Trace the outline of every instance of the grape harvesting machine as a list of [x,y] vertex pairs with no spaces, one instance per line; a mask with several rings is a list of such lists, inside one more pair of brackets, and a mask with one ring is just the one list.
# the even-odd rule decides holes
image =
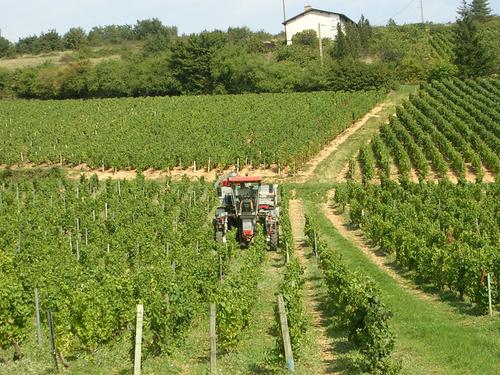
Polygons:
[[279,245],[279,199],[278,184],[262,184],[262,178],[254,176],[238,176],[232,171],[229,175],[222,176],[214,183],[219,197],[220,204],[216,211],[214,220],[215,238],[217,242],[226,242],[226,234],[230,229],[237,228],[237,238],[241,247],[246,247],[251,241],[257,231],[257,224],[261,224],[265,231],[266,241],[269,245],[271,250],[276,250]]

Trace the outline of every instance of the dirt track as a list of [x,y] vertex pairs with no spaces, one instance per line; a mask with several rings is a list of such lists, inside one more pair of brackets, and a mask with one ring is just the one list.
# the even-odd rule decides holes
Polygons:
[[297,182],[304,182],[308,180],[313,176],[315,171],[319,164],[328,158],[333,153],[351,136],[355,133],[373,117],[377,117],[379,112],[380,112],[386,107],[386,103],[382,103],[376,106],[361,119],[353,125],[340,134],[326,147],[315,157],[308,163],[306,169],[298,174],[298,178]]
[[[305,248],[304,243],[305,239],[304,230],[305,222],[303,202],[299,200],[289,200],[289,216],[292,229],[292,233],[295,245],[295,254],[306,271],[305,272],[304,294],[306,310],[311,317],[313,325],[317,332],[317,340],[323,362],[325,368],[329,367],[334,361],[334,356],[332,350],[332,344],[327,332],[328,324],[320,307],[320,301],[318,292],[311,283],[307,268],[307,264],[312,260],[308,260],[305,254]],[[328,370],[323,372],[330,374]]]

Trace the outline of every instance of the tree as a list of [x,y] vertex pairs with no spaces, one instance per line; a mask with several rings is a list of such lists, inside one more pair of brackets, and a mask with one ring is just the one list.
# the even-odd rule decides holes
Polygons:
[[131,25],[110,25],[104,26],[93,27],[91,31],[89,32],[88,37],[89,42],[93,45],[101,45],[106,43],[115,44],[123,43],[124,41],[136,39],[136,36]]
[[38,38],[37,42],[38,48],[40,52],[48,52],[52,51],[61,50],[62,46],[62,37],[58,34],[56,30],[50,30],[46,33],[42,33]]
[[488,75],[492,73],[494,69],[494,56],[486,46],[479,30],[477,22],[471,14],[465,12],[463,17],[457,20],[455,28],[456,40],[454,49],[455,57],[455,63],[459,68],[460,75],[464,78],[469,78]]
[[345,27],[345,38],[347,49],[347,55],[352,58],[356,59],[359,58],[361,51],[361,42],[358,27],[355,23],[348,23]]
[[387,26],[390,27],[397,27],[397,24],[395,20],[391,18],[388,21]]
[[253,32],[247,27],[228,27],[227,32],[228,38],[231,43],[236,43],[234,44],[240,43],[252,37],[253,36]]
[[311,29],[309,30],[305,30],[301,32],[295,34],[292,38],[292,44],[295,45],[299,45],[311,47],[315,47],[319,45],[318,38],[316,31],[315,31]]
[[16,71],[12,76],[12,88],[18,97],[25,98],[29,98],[52,99],[57,97],[58,93],[58,84],[57,84],[59,76],[58,68],[50,63],[45,63],[35,67],[28,67],[22,70]]
[[64,35],[63,39],[63,43],[64,47],[69,49],[76,50],[80,49],[87,44],[87,35],[85,31],[80,27],[75,27],[77,28],[72,28]]
[[7,91],[9,91],[9,87],[11,84],[11,73],[9,70],[0,67],[0,98],[7,96]]
[[87,98],[89,93],[90,73],[92,66],[89,60],[79,61],[69,65],[66,67],[61,78],[60,95],[63,98]]
[[16,44],[16,49],[18,53],[25,54],[33,54],[38,52],[37,50],[37,46],[38,36],[34,35],[33,36],[29,36],[24,38],[20,38]]
[[337,60],[341,60],[348,56],[348,48],[345,36],[341,26],[340,23],[337,26],[337,34],[335,38],[335,42],[334,47],[332,51],[332,57]]
[[213,57],[216,51],[221,49],[227,42],[227,35],[220,31],[214,31],[191,35],[186,39],[178,40],[176,44],[172,47],[172,57],[169,65],[172,70],[174,76],[182,85],[182,89],[183,93],[196,94],[203,94],[212,93],[213,89],[212,74],[211,70]]
[[369,44],[373,34],[373,32],[372,28],[368,19],[367,19],[362,15],[358,23],[358,28],[360,40],[361,48],[362,48],[364,52],[366,52],[369,46]]
[[126,67],[124,62],[119,60],[111,60],[109,61],[104,61],[97,64],[91,71],[89,75],[89,96],[94,97],[122,97],[131,95],[130,84],[130,78],[128,78],[129,71],[128,67]]
[[156,35],[149,35],[145,40],[143,48],[143,51],[146,55],[162,53],[166,51],[171,47],[172,43],[172,39],[170,35],[166,34],[158,34]]
[[265,59],[259,54],[251,54],[245,51],[244,46],[235,46],[229,44],[216,52],[212,60],[212,66],[211,70],[214,87],[220,92],[232,94],[250,92],[255,92],[257,79],[256,76],[257,71],[265,65]]
[[472,16],[481,20],[491,16],[491,8],[489,8],[489,2],[486,0],[473,0],[470,6]]
[[470,15],[471,11],[471,6],[465,1],[467,0],[462,0],[462,2],[457,11],[458,14],[460,19],[463,19],[465,16]]
[[11,48],[11,44],[9,40],[5,38],[0,35],[0,58],[8,55]]
[[152,18],[154,19],[138,20],[134,27],[134,31],[136,38],[141,40],[146,38],[152,35],[168,35],[173,37],[177,36],[177,27],[173,26],[172,27],[166,26],[157,18]]

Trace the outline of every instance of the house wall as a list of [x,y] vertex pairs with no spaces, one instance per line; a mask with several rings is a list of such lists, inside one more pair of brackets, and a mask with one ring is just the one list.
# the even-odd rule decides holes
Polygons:
[[318,34],[318,24],[321,24],[321,33],[322,39],[327,38],[334,39],[337,34],[337,26],[339,22],[344,29],[344,22],[341,22],[340,16],[335,14],[330,14],[332,15],[316,12],[310,12],[290,22],[286,25],[287,41],[288,46],[292,44],[292,37],[297,33],[310,29],[315,30]]

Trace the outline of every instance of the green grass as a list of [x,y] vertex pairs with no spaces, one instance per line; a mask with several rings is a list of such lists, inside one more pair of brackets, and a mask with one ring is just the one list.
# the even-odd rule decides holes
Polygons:
[[390,323],[396,335],[395,357],[403,361],[403,374],[500,374],[500,322],[497,317],[491,318],[486,316],[478,317],[460,312],[445,302],[424,299],[403,289],[395,280],[373,263],[351,242],[344,238],[321,212],[320,207],[315,203],[308,201],[305,208],[315,219],[327,244],[338,251],[342,256],[349,269],[362,272],[375,280],[380,287],[383,299],[394,315]]

